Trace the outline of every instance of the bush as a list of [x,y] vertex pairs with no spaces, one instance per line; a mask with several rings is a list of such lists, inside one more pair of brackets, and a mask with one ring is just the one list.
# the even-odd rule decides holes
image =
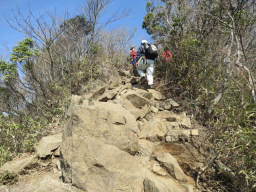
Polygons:
[[7,172],[3,172],[5,173],[0,174],[0,185],[13,184],[16,182],[17,182],[17,178],[18,176],[16,174]]
[[[214,126],[214,131],[211,140],[214,144],[216,148],[216,153],[220,153],[220,158],[222,162],[226,165],[234,172],[236,177],[233,183],[233,188],[234,186],[241,191],[252,191],[256,189],[256,122],[255,124],[256,116],[256,104],[242,105],[241,102],[238,102],[239,99],[234,99],[234,93],[232,93],[232,97],[225,96],[226,99],[221,102],[220,106],[216,107],[214,113],[214,119],[212,118],[210,122]],[[230,96],[230,92],[226,94]],[[236,93],[238,98],[240,96]]]
[[34,145],[38,139],[43,133],[43,131],[46,127],[47,123],[44,121],[36,121],[31,118],[27,117],[24,117],[21,121],[17,121],[15,122],[14,120],[7,117],[0,116],[0,165],[1,165],[7,161],[12,159],[17,153],[24,152],[30,152],[34,151]]

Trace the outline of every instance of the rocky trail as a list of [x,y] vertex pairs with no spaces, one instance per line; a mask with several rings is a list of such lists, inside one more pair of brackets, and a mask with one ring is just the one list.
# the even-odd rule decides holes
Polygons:
[[36,148],[35,155],[24,155],[7,163],[0,168],[0,173],[4,173],[7,178],[6,185],[0,186],[0,192],[121,192],[196,192],[196,176],[197,172],[204,162],[204,157],[195,143],[204,129],[197,125],[185,112],[180,110],[180,105],[171,98],[167,98],[157,90],[151,89],[142,89],[136,79],[132,79],[124,73],[120,83],[110,84],[100,88],[96,91],[82,96],[73,95],[71,103],[65,122],[60,133],[43,137]]

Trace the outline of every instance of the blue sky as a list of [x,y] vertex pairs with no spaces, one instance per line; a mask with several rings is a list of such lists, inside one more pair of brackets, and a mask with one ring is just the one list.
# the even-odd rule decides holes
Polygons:
[[[3,21],[11,17],[18,8],[25,11],[23,13],[27,13],[28,7],[37,15],[43,14],[49,11],[56,11],[57,15],[63,17],[66,10],[73,15],[79,14],[81,12],[81,8],[85,0],[0,0],[0,38],[0,57],[8,55],[8,49],[11,50],[13,46],[17,44],[17,42],[22,40],[25,37],[11,28]],[[106,18],[110,16],[115,12],[119,12],[123,9],[129,9],[129,16],[115,23],[111,24],[110,29],[118,28],[125,28],[130,29],[137,28],[136,34],[133,40],[133,43],[138,45],[141,39],[149,39],[149,37],[146,33],[141,27],[143,19],[146,13],[145,7],[147,0],[112,0],[112,3],[108,6],[103,15],[102,19]]]

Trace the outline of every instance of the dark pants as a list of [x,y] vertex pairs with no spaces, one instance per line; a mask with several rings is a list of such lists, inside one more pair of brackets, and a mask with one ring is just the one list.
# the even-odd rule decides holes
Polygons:
[[131,64],[135,67],[136,67],[136,58],[132,60]]

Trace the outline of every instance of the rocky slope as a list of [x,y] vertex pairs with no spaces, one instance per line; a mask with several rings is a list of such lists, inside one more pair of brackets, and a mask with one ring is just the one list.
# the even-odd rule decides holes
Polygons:
[[72,96],[72,100],[62,132],[58,134],[45,137],[40,141],[36,150],[36,154],[19,158],[7,163],[0,168],[2,175],[8,176],[7,172],[17,175],[15,184],[0,186],[0,192],[44,192],[48,191],[59,192],[122,192],[193,192],[198,191],[195,187],[195,171],[202,165],[203,159],[197,149],[191,145],[191,140],[196,139],[201,131],[192,124],[190,118],[183,112],[179,112],[179,104],[170,98],[166,98],[159,92],[153,89],[143,90],[135,79],[123,78],[119,84],[112,84],[102,87],[93,93],[82,96]]

